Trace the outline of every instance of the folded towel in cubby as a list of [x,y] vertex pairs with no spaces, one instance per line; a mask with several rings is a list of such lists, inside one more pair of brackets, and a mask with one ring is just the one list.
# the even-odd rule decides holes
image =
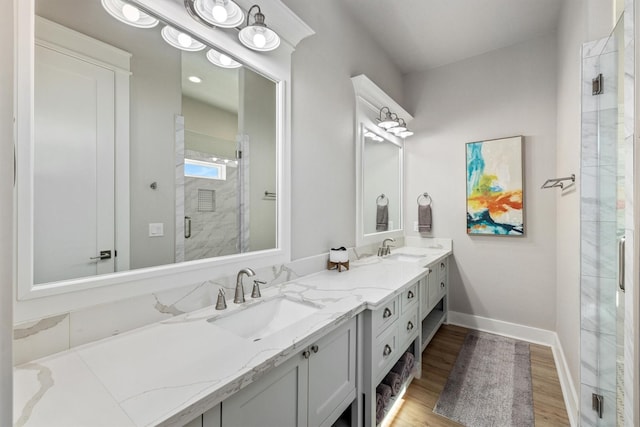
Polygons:
[[402,378],[398,373],[391,371],[383,378],[383,383],[388,385],[391,389],[394,396],[399,393],[402,386]]
[[383,403],[383,399],[381,395],[378,393],[376,393],[376,424],[380,423],[384,417],[385,409],[385,404]]
[[381,383],[376,387],[376,392],[382,396],[383,402],[385,407],[387,406],[391,398],[392,394],[392,390],[390,386],[386,384],[382,383]]

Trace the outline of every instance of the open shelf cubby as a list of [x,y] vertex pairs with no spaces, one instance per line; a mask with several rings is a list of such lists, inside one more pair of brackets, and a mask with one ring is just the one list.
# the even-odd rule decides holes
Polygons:
[[446,313],[445,309],[446,305],[445,296],[440,300],[423,320],[422,322],[421,345],[421,351],[425,351],[424,350],[437,331],[439,327],[444,321],[446,317]]

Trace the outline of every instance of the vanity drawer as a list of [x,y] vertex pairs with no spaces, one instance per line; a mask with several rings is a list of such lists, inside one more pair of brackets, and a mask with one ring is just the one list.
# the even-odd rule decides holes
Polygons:
[[420,282],[418,281],[412,285],[403,292],[401,296],[401,312],[403,315],[408,312],[416,306],[419,300],[419,288]]
[[408,346],[409,343],[417,337],[420,325],[418,321],[418,308],[416,305],[413,309],[402,315],[398,323],[399,348],[404,349]]
[[448,258],[446,258],[437,263],[436,269],[438,276],[441,280],[446,282],[448,269]]
[[375,336],[377,336],[381,333],[399,317],[399,301],[398,296],[392,300],[379,309],[372,312],[373,321],[372,322],[372,328],[374,332]]
[[397,324],[388,328],[385,332],[375,339],[373,347],[372,366],[376,385],[386,375],[391,365],[391,363],[397,360],[399,346],[398,337],[398,328]]
[[447,292],[447,288],[446,275],[443,279],[437,276],[432,276],[428,282],[428,295],[429,299],[428,308],[432,308]]

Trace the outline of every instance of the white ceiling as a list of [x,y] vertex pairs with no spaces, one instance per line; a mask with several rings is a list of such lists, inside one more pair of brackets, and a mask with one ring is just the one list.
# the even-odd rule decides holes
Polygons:
[[[219,67],[212,64],[207,60],[205,54],[206,50],[198,52],[188,52],[182,51],[182,91],[184,95],[233,113],[238,113],[239,95],[239,69],[228,69]],[[202,79],[202,83],[193,83],[188,80],[188,76],[196,76]]]
[[455,62],[497,49],[509,46],[556,30],[558,18],[563,0],[388,0],[343,0],[342,2],[350,14],[370,35],[398,67],[403,74],[430,69]]

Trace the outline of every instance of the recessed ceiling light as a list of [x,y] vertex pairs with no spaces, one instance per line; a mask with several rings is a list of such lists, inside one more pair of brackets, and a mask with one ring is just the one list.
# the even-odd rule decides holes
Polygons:
[[202,79],[197,76],[190,76],[189,75],[188,80],[194,83],[201,83],[202,81]]

